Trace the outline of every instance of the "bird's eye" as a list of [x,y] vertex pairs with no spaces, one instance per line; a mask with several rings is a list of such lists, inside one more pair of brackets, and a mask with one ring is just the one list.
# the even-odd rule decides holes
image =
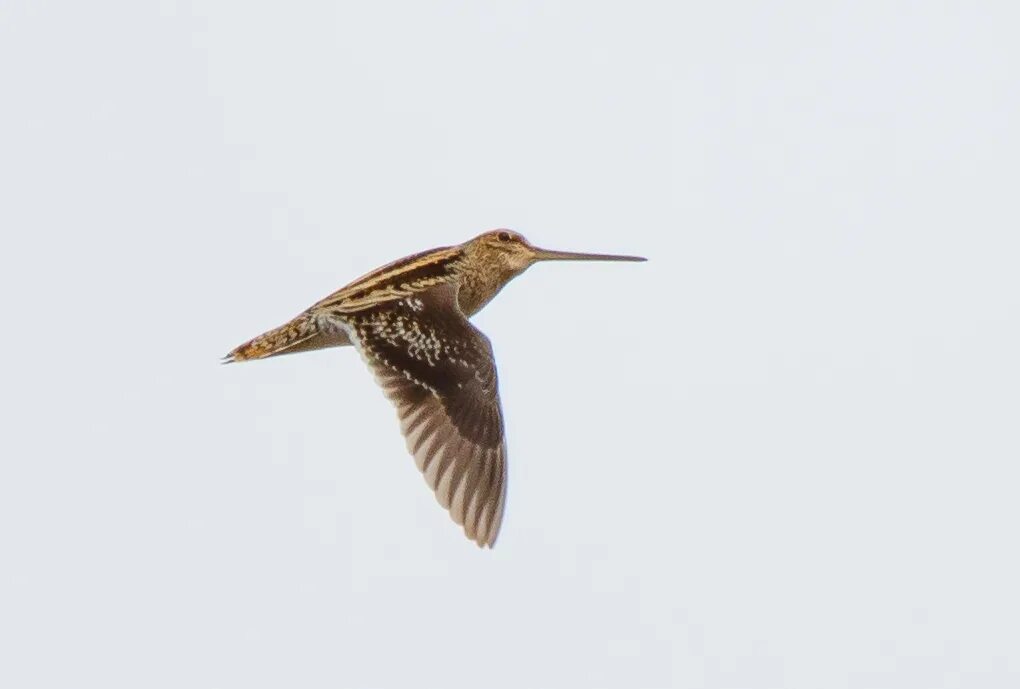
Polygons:
[[510,233],[506,231],[499,231],[496,238],[500,241],[507,242],[511,241],[512,238]]

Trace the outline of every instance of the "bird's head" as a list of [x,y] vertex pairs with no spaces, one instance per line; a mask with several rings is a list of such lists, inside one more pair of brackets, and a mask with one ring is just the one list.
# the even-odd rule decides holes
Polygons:
[[643,257],[569,252],[543,249],[533,246],[520,234],[507,229],[498,229],[481,234],[465,244],[464,249],[469,254],[482,260],[478,262],[499,268],[510,277],[518,275],[538,261],[646,261]]

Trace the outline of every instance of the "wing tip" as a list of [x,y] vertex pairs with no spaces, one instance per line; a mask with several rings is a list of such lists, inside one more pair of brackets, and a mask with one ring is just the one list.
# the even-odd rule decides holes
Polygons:
[[470,536],[465,528],[465,533],[469,539],[473,541],[477,547],[481,550],[487,549],[492,550],[495,546],[497,540],[495,536],[490,537],[486,536]]

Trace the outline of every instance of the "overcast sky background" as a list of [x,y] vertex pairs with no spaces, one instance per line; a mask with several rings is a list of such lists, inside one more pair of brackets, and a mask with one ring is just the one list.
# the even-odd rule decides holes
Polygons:
[[[1017,3],[175,2],[4,2],[0,3],[0,304],[4,312],[0,436],[0,685],[7,687],[696,687],[750,689],[1020,686],[1020,469],[1020,208],[1020,58]],[[381,263],[504,225],[549,248],[645,254],[648,264],[542,264],[512,283],[474,322],[494,341],[509,439],[510,489],[502,537],[491,553],[470,544],[435,501],[405,450],[394,412],[353,350],[336,350],[222,368],[219,356]]]

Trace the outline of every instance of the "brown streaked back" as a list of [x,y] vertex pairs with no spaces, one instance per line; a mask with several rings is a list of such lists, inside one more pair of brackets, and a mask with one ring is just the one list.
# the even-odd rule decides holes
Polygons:
[[442,247],[411,255],[388,264],[357,279],[313,305],[310,310],[325,310],[343,312],[354,312],[381,303],[404,297],[453,280],[459,268],[463,253],[461,247]]

